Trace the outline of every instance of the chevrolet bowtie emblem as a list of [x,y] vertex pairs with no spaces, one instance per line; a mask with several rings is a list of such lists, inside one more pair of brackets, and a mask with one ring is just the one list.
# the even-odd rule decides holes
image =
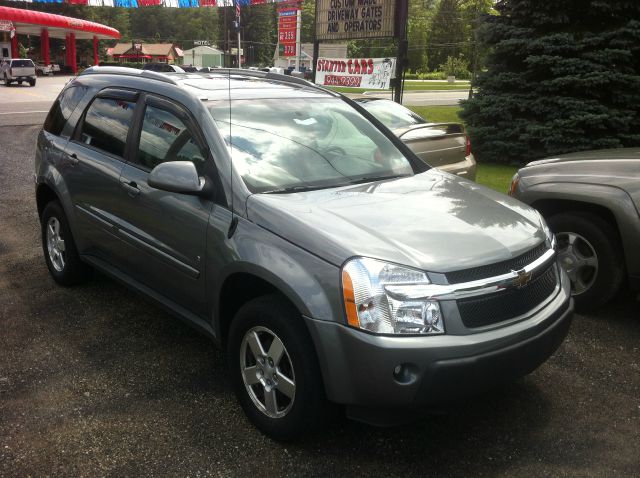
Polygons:
[[526,269],[522,269],[517,271],[512,271],[517,274],[516,278],[514,278],[514,284],[517,288],[521,288],[527,285],[530,281],[532,277],[532,272],[528,272],[524,270]]

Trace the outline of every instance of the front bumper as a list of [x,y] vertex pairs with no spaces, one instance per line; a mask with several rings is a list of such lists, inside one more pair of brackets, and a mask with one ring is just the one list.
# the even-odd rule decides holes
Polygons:
[[[445,335],[425,337],[400,337],[372,335],[337,323],[306,318],[318,355],[328,398],[335,402],[352,406],[389,409],[424,405],[480,392],[500,383],[507,382],[532,372],[552,355],[562,342],[568,331],[573,311],[569,282],[564,275],[558,294],[542,309],[533,315],[516,323],[487,331],[465,335]],[[393,374],[398,366],[402,369],[400,374]]]

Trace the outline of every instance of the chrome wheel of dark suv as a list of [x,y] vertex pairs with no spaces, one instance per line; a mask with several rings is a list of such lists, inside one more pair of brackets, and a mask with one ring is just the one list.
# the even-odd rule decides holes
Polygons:
[[320,426],[326,418],[329,410],[327,405],[322,378],[311,338],[302,318],[294,306],[283,297],[275,294],[258,297],[249,301],[238,310],[231,324],[227,342],[227,355],[231,377],[237,396],[244,411],[253,424],[270,436],[279,440],[289,440]]
[[240,349],[240,361],[243,380],[248,394],[256,407],[266,415],[272,418],[279,418],[285,416],[290,410],[294,402],[296,389],[294,372],[290,357],[281,339],[273,332],[266,327],[258,326],[247,331],[242,341]]
[[63,271],[66,263],[65,260],[65,241],[62,235],[60,223],[56,217],[52,216],[47,222],[46,229],[46,243],[50,261],[55,270],[59,272]]
[[69,286],[83,282],[91,271],[90,267],[80,260],[68,223],[67,218],[61,205],[56,201],[51,201],[44,208],[41,219],[42,239],[42,246],[47,266],[54,280],[62,285]]

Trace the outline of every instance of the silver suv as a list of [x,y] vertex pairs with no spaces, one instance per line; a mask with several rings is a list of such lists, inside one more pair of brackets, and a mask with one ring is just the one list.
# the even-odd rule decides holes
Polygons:
[[225,347],[231,378],[243,410],[257,427],[277,439],[288,439],[323,422],[331,401],[345,406],[349,417],[379,424],[400,410],[411,418],[428,404],[472,393],[531,372],[554,352],[567,333],[572,313],[569,281],[557,264],[553,237],[539,213],[515,200],[424,164],[389,130],[355,102],[300,79],[259,71],[218,70],[214,73],[165,73],[95,66],[66,85],[50,112],[38,140],[36,159],[36,195],[45,261],[53,278],[62,285],[78,284],[94,268],[141,292]]

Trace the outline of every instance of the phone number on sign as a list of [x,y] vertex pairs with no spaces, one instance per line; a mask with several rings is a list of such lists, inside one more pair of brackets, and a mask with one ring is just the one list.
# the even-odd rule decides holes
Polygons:
[[324,81],[323,85],[332,86],[357,87],[360,87],[361,83],[362,77],[358,76],[345,76],[327,75],[324,77]]

